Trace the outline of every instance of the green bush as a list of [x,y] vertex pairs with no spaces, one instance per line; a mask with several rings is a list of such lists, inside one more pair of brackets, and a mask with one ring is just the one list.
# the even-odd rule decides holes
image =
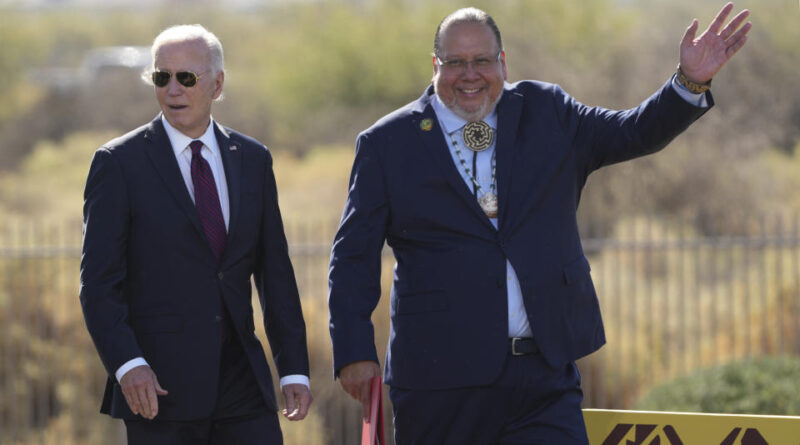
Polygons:
[[777,415],[800,415],[800,386],[797,382],[797,378],[800,374],[800,358],[792,357],[771,357],[767,358],[750,359],[702,370],[692,375],[655,387],[634,405],[634,409],[641,410]]

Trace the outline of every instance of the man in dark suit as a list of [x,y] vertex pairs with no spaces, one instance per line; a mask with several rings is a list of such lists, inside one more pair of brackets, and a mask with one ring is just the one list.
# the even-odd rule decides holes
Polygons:
[[284,415],[291,420],[304,419],[311,403],[305,325],[281,219],[270,153],[260,142],[217,124],[211,116],[211,104],[222,95],[224,79],[223,54],[219,39],[200,25],[184,25],[167,29],[154,40],[152,81],[162,113],[148,124],[103,145],[94,155],[85,189],[83,250],[80,297],[86,324],[109,376],[101,411],[125,421],[129,444],[281,444],[282,440],[271,376],[263,349],[255,334],[250,277],[255,281],[267,333],[285,397]]
[[697,20],[687,29],[680,47],[680,70],[660,89],[635,109],[616,111],[582,105],[556,85],[534,81],[506,84],[506,67],[500,32],[488,14],[472,8],[459,10],[444,19],[435,35],[433,59],[433,85],[416,101],[384,117],[358,137],[347,202],[331,254],[329,305],[335,372],[345,390],[369,409],[369,380],[380,373],[370,317],[380,297],[380,256],[385,240],[396,258],[391,295],[391,327],[385,374],[395,412],[395,435],[397,444],[588,444],[581,411],[582,391],[574,361],[598,349],[605,341],[599,306],[578,233],[576,212],[582,189],[589,174],[600,167],[658,151],[714,104],[707,87],[715,73],[745,43],[747,10],[722,27],[733,5],[727,4],[704,34],[695,39]]

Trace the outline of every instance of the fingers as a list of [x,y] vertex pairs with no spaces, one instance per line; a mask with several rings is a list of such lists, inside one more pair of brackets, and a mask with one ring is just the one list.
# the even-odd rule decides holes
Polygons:
[[158,404],[157,395],[166,395],[167,391],[161,388],[153,371],[147,366],[138,366],[127,372],[122,378],[120,383],[123,394],[132,412],[148,419],[153,419],[158,413]]
[[687,47],[691,45],[695,38],[698,27],[698,19],[693,19],[692,23],[686,30],[681,42],[681,47]]
[[728,23],[719,35],[723,40],[727,40],[741,25],[747,18],[750,14],[750,10],[743,10],[733,19]]
[[345,389],[350,395],[362,405],[362,416],[364,420],[368,421],[370,413],[371,401],[371,379],[348,385]]
[[309,388],[301,384],[291,384],[284,387],[283,391],[286,403],[286,408],[284,409],[282,414],[291,421],[298,421],[304,419],[307,415],[313,399]]
[[708,32],[712,32],[715,34],[719,34],[719,31],[723,24],[724,24],[725,20],[733,8],[734,7],[733,3],[729,2],[723,7],[715,18],[709,26]]
[[[145,417],[150,419],[154,418],[157,413],[158,409],[158,403],[156,394],[156,390],[154,385],[150,385],[145,388],[144,394],[144,398],[147,402],[146,404]],[[139,398],[142,398],[141,394]]]
[[157,380],[157,379],[154,378],[155,388],[156,394],[160,396],[164,396],[168,394],[168,391],[162,388]]
[[362,404],[363,410],[363,418],[368,420],[370,411],[371,379],[357,382],[351,382],[346,384],[342,380],[342,386],[349,395]]
[[747,40],[747,36],[743,36],[737,40],[734,44],[729,46],[726,50],[726,56],[730,59],[737,52],[743,47]]
[[362,404],[364,420],[368,420],[370,411],[371,387],[371,383],[372,379],[380,374],[380,367],[376,362],[368,361],[361,361],[352,363],[342,368],[339,373],[339,379],[342,386],[345,391]]
[[142,404],[139,399],[138,391],[131,389],[123,389],[123,394],[128,405],[133,414],[138,415],[143,412],[142,408]]
[[[731,55],[740,48],[741,48],[746,40],[747,34],[752,27],[752,23],[748,22],[743,26],[734,34],[730,38],[726,38],[727,52]],[[732,52],[730,50],[735,47],[737,48]]]
[[362,388],[361,398],[360,400],[362,405],[363,413],[362,415],[364,420],[369,423],[371,408],[371,383],[366,383]]
[[288,418],[295,413],[297,409],[296,404],[295,396],[293,391],[285,387],[283,390],[285,401],[286,406],[282,413],[284,416]]

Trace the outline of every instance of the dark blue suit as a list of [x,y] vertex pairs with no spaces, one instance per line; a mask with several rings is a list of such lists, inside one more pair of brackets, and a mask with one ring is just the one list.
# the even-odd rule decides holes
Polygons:
[[491,224],[457,170],[430,103],[432,86],[420,99],[384,117],[358,137],[347,202],[333,248],[330,270],[330,325],[336,371],[356,360],[377,360],[370,315],[379,300],[380,251],[385,240],[393,250],[396,261],[391,298],[391,330],[384,378],[390,386],[408,389],[444,389],[482,386],[493,383],[503,370],[508,350],[506,259],[512,264],[518,276],[533,335],[545,362],[555,370],[598,349],[606,342],[597,298],[579,236],[576,215],[581,192],[589,174],[600,167],[658,151],[707,110],[687,104],[668,83],[635,109],[620,111],[584,106],[553,84],[525,81],[507,85],[497,106],[496,171],[499,203],[498,230]]
[[280,375],[309,374],[305,327],[280,215],[271,157],[266,147],[251,138],[217,125],[215,131],[225,169],[230,203],[230,221],[225,250],[219,264],[203,234],[197,212],[187,190],[160,117],[150,123],[104,145],[94,155],[85,190],[84,235],[80,298],[89,331],[109,376],[101,411],[116,417],[134,419],[113,373],[124,363],[136,357],[144,357],[169,395],[159,398],[158,420],[188,420],[210,417],[217,402],[224,309],[224,301],[233,334],[242,347],[259,387],[251,389],[261,394],[268,409],[277,410],[270,372],[262,347],[255,335],[250,280],[254,277],[263,312],[266,330]]

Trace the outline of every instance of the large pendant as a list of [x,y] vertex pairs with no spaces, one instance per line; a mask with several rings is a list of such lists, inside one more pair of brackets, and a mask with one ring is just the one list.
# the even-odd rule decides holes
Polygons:
[[471,122],[465,125],[462,131],[462,136],[465,143],[470,150],[477,152],[483,151],[489,147],[493,141],[494,131],[489,125],[482,121],[475,122]]
[[498,201],[497,197],[494,193],[490,192],[481,196],[478,200],[480,207],[489,218],[497,218],[498,214]]

